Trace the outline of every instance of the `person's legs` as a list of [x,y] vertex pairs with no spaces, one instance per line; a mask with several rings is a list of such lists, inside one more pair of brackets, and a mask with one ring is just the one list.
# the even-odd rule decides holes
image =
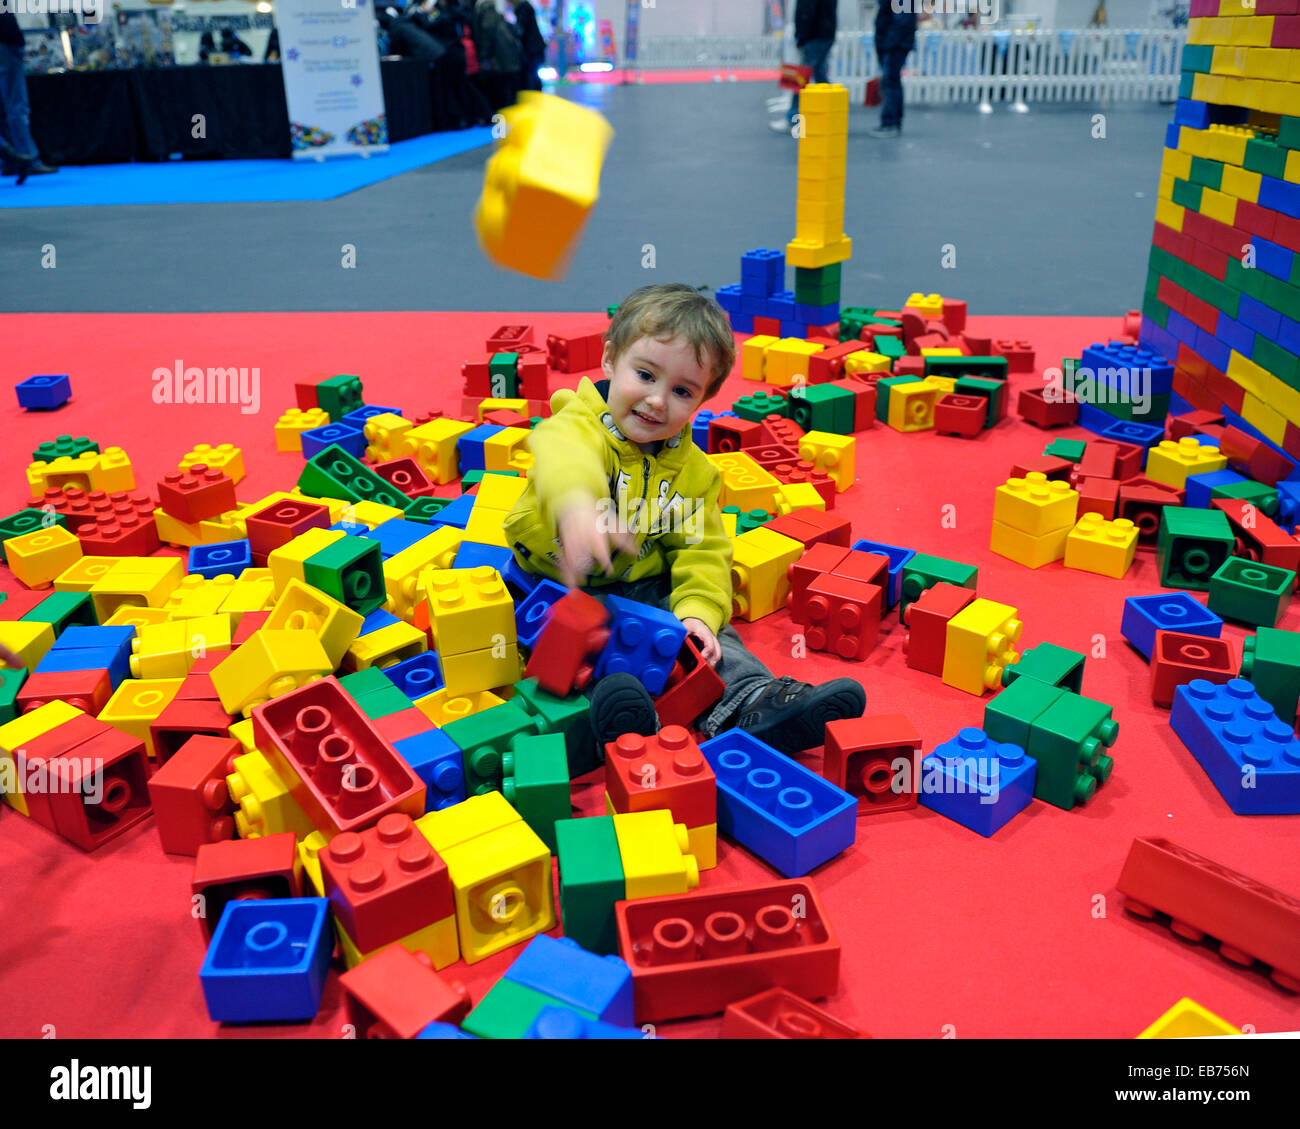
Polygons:
[[903,99],[901,79],[901,72],[907,51],[894,49],[885,53],[881,59],[882,69],[882,81],[881,85],[882,103],[880,129],[901,128],[903,112]]
[[40,154],[30,132],[30,113],[28,101],[22,49],[6,44],[0,44],[0,107],[4,112],[5,119],[4,138],[22,160],[35,162]]
[[[833,39],[811,40],[800,49],[802,66],[812,67],[811,83],[828,83],[828,58],[834,43]],[[799,94],[796,90],[787,117],[792,127],[800,102]]]

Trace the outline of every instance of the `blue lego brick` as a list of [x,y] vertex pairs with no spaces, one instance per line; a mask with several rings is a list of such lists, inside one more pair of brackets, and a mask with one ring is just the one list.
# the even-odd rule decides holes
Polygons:
[[742,295],[740,303],[740,315],[749,317],[766,316],[769,300],[767,296],[749,293]]
[[1274,333],[1269,335],[1275,338],[1278,345],[1293,354],[1300,354],[1300,323],[1278,313],[1278,324]]
[[1279,511],[1273,520],[1289,532],[1294,532],[1296,526],[1300,521],[1300,481],[1287,480],[1277,483]]
[[742,292],[740,285],[736,284],[730,284],[719,288],[715,292],[715,297],[719,305],[730,314],[740,312],[740,303]]
[[69,627],[61,633],[54,646],[34,669],[40,672],[55,670],[107,670],[114,690],[130,675],[131,644],[135,636],[135,628],[123,625],[107,627]]
[[1172,121],[1167,124],[1166,133],[1165,147],[1170,149],[1177,150],[1180,144],[1181,124]]
[[1195,129],[1202,130],[1206,129],[1210,123],[1209,104],[1188,99],[1179,99],[1176,104],[1175,113],[1173,123],[1179,126],[1188,126]]
[[462,494],[453,500],[439,511],[431,520],[427,528],[431,529],[441,526],[452,526],[463,530],[468,523],[476,495]]
[[1152,395],[1168,394],[1172,390],[1173,364],[1168,358],[1147,348],[1130,346],[1117,341],[1112,341],[1104,345],[1096,342],[1082,350],[1080,367],[1092,369],[1096,380],[1116,388],[1126,381],[1131,381],[1132,377],[1116,377],[1111,370],[1137,371],[1148,375],[1149,383],[1146,389]]
[[34,375],[14,385],[19,405],[26,410],[53,410],[59,408],[71,398],[70,380],[67,375]]
[[198,545],[190,547],[187,572],[210,579],[223,575],[230,575],[238,578],[244,570],[253,567],[250,542],[246,539]]
[[1289,282],[1293,265],[1294,255],[1289,249],[1256,235],[1251,237],[1251,243],[1255,252],[1255,267],[1285,282]]
[[953,738],[939,746],[922,760],[919,803],[987,838],[992,836],[1013,817],[1027,807],[1033,798],[1038,763],[1018,745],[994,741],[980,728],[966,726]]
[[1220,686],[1201,679],[1176,687],[1170,725],[1196,759],[1231,809],[1239,815],[1300,813],[1300,745],[1292,726],[1278,719],[1270,704],[1261,698],[1249,681],[1237,678]]
[[803,876],[852,845],[856,838],[857,799],[740,728],[726,731],[698,746],[717,777],[718,829],[787,877]]
[[426,651],[384,668],[382,673],[412,701],[437,691],[445,685],[438,655],[436,651]]
[[1101,433],[1102,437],[1108,439],[1149,448],[1162,440],[1164,436],[1163,426],[1132,421],[1116,420],[1111,426]]
[[1179,342],[1175,335],[1144,316],[1139,337],[1140,343],[1145,347],[1150,348],[1166,356],[1177,354]]
[[339,531],[351,536],[358,536],[362,537],[367,536],[371,533],[371,527],[364,524],[351,522],[339,522],[329,527],[332,531]]
[[504,568],[500,570],[504,581],[511,590],[517,603],[534,589],[541,578],[527,571],[512,555],[511,559]]
[[1246,357],[1251,357],[1257,332],[1252,329],[1231,318],[1226,314],[1220,311],[1216,324],[1216,337],[1232,349]]
[[480,1037],[462,1030],[454,1025],[435,1021],[424,1028],[414,1037],[418,1039],[465,1039],[476,1040]]
[[686,628],[673,613],[652,606],[612,595],[603,599],[606,608],[611,614],[610,637],[599,657],[593,676],[598,679],[614,673],[627,672],[638,678],[652,696],[661,694],[686,637]]
[[365,405],[344,415],[341,421],[359,429],[363,429],[365,422],[374,416],[382,414],[394,414],[402,417],[402,412],[400,408],[375,405]]
[[1196,410],[1192,404],[1185,400],[1176,392],[1170,393],[1170,399],[1169,416],[1181,415]]
[[785,254],[777,249],[761,248],[748,251],[741,257],[741,288],[744,293],[768,297],[782,288],[785,275]]
[[459,546],[452,566],[457,569],[465,569],[486,565],[494,569],[504,577],[509,565],[514,562],[514,555],[511,549],[505,547],[466,541]]
[[612,955],[601,956],[588,952],[570,938],[553,938],[543,934],[534,938],[504,974],[505,979],[548,996],[569,1008],[575,1008],[596,1016],[602,1022],[626,1028],[634,1023],[631,969],[623,959]]
[[567,587],[549,578],[541,578],[521,603],[517,604],[515,614],[518,643],[531,649],[536,646],[537,640],[547,620],[550,608],[567,593]]
[[1079,405],[1078,422],[1080,426],[1099,435],[1106,430],[1116,422],[1116,418],[1101,408],[1091,404],[1081,402]]
[[780,324],[780,336],[783,338],[806,338],[807,328],[807,324],[791,319],[793,320],[782,320]]
[[901,588],[901,578],[903,569],[909,560],[916,555],[916,550],[863,539],[859,539],[850,548],[884,555],[889,559],[888,607],[893,607],[898,601]]
[[429,536],[430,528],[428,524],[400,518],[392,518],[365,532],[362,536],[379,543],[382,559],[387,560]]
[[[1238,309],[1238,321],[1249,328],[1272,338],[1276,338],[1281,328],[1281,323],[1285,320],[1279,312],[1247,294],[1242,293]],[[1296,325],[1297,330],[1300,330],[1300,325]]]
[[1222,371],[1227,371],[1231,351],[1227,345],[1212,334],[1198,327],[1195,338],[1193,349],[1212,365]]
[[738,311],[729,315],[731,324],[733,331],[739,333],[752,334],[754,331],[754,315],[750,314],[744,314]]
[[1189,508],[1209,508],[1213,488],[1220,486],[1239,485],[1251,481],[1233,470],[1226,469],[1187,475],[1185,487],[1186,493],[1184,505]]
[[1300,217],[1300,186],[1289,182],[1268,176],[1262,176],[1258,198],[1259,206],[1281,212],[1292,217]]
[[737,418],[736,412],[732,411],[714,412],[710,410],[700,410],[693,418],[691,426],[692,440],[702,451],[708,451],[708,439],[709,425],[712,420],[720,418]]
[[802,304],[795,304],[795,320],[805,325],[827,325],[838,321],[840,305],[838,302],[817,306]]
[[382,608],[377,608],[364,617],[359,636],[363,636],[400,622],[399,618],[393,615]]
[[394,748],[426,785],[426,812],[442,809],[464,801],[466,793],[462,750],[439,728],[433,727],[431,722],[431,729],[394,742]]
[[88,625],[74,625],[66,628],[59,634],[51,650],[109,648],[130,655],[132,641],[136,635],[136,628],[132,625],[93,626]]
[[1188,318],[1176,310],[1170,308],[1166,322],[1166,328],[1177,340],[1187,342],[1196,342],[1201,329]]
[[333,947],[327,898],[297,898],[293,899],[233,900],[226,903],[199,973],[210,1018],[215,1022],[247,1023],[261,1021],[290,1022],[311,1020],[318,1012]]
[[309,460],[332,445],[338,445],[359,460],[364,455],[367,444],[363,431],[358,427],[339,421],[303,432],[301,436],[303,457]]
[[1221,637],[1224,620],[1182,590],[1143,596],[1126,597],[1121,622],[1121,635],[1149,661],[1154,648],[1156,630],[1166,630],[1215,638]]
[[526,1039],[583,1039],[606,1040],[645,1039],[652,1037],[639,1028],[619,1027],[591,1019],[575,1011],[561,1007],[546,1007],[541,1010],[522,1037]]
[[[483,424],[461,436],[457,441],[457,449],[460,475],[472,470],[486,470],[484,446],[485,441],[503,430],[499,425]],[[439,517],[444,516],[440,512]]]
[[796,313],[795,292],[787,290],[778,290],[767,302],[766,316],[778,319],[782,322],[796,320]]

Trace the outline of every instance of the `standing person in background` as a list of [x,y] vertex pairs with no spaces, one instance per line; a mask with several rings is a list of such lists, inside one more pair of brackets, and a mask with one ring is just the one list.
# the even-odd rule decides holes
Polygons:
[[[452,0],[438,0],[431,15],[430,32],[447,50],[435,74],[435,81],[442,80],[437,90],[447,103],[449,118],[466,126],[489,125],[491,118],[490,107],[480,91],[470,82],[465,37],[470,23],[464,11]],[[454,124],[450,128],[460,128]]]
[[[837,30],[837,0],[797,0],[794,19],[796,44],[800,51],[803,65],[812,68],[811,83],[828,83],[828,58],[833,47]],[[770,122],[770,127],[777,132],[787,133],[792,126],[799,107],[799,97],[796,92],[784,124],[779,120]]]
[[15,15],[8,11],[0,11],[0,175],[17,177],[20,184],[29,176],[52,173],[58,170],[41,162],[38,149],[30,131],[30,116],[24,66],[24,37]]
[[495,112],[514,103],[518,92],[522,62],[522,51],[514,30],[508,25],[492,0],[478,0],[474,12],[474,39],[480,70],[479,78],[480,86]]
[[535,11],[529,0],[507,0],[514,14],[516,31],[520,41],[523,59],[521,89],[539,91],[543,87],[537,72],[545,58],[546,42],[540,31]]
[[881,118],[879,127],[868,130],[868,135],[877,138],[895,138],[900,135],[903,112],[901,73],[904,61],[915,45],[917,22],[914,4],[901,0],[879,0],[875,24],[875,48],[882,72],[881,87]]

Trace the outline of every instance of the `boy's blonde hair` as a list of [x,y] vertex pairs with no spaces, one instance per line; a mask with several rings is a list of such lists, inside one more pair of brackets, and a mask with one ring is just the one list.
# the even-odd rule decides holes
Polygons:
[[712,377],[702,400],[707,400],[716,394],[734,365],[736,353],[734,336],[727,313],[712,299],[684,284],[673,283],[650,285],[637,289],[620,303],[604,336],[613,363],[642,336],[665,341],[679,336],[693,347],[697,363],[705,364],[706,354]]

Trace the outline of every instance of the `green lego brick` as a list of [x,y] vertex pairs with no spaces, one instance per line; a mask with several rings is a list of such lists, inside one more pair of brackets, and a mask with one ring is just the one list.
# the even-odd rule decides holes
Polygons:
[[590,724],[590,700],[582,694],[574,694],[564,698],[559,698],[540,688],[536,678],[529,678],[516,683],[514,701],[539,720],[541,733],[558,733],[564,735],[568,760],[568,772],[571,780],[595,769],[603,758],[599,758]]
[[1002,677],[1003,686],[1009,686],[1023,675],[1048,685],[1061,688],[1081,694],[1085,656],[1081,653],[1047,642],[1043,642],[1024,652],[1016,663],[1004,667]]
[[1164,506],[1157,541],[1157,557],[1162,585],[1205,591],[1210,588],[1210,579],[1216,570],[1231,554],[1235,545],[1235,538],[1226,515],[1219,509],[1206,510],[1183,507]]
[[820,268],[796,268],[794,293],[796,303],[810,305],[823,305],[839,301],[841,294],[841,263],[836,263]]
[[564,735],[560,733],[521,735],[513,740],[510,750],[502,754],[503,794],[534,832],[546,843],[552,854],[556,852],[555,823],[571,818],[570,784]]
[[1191,99],[1193,95],[1195,75],[1184,70],[1180,77],[1178,95],[1179,99]]
[[530,429],[535,428],[542,422],[545,417],[539,416],[535,416],[529,418],[529,425]]
[[0,668],[0,725],[7,724],[18,716],[16,697],[28,675],[27,668]]
[[489,363],[490,393],[493,398],[515,398],[518,392],[517,373],[518,354],[513,352],[500,352],[492,355]]
[[1154,263],[1151,263],[1148,270],[1144,290],[1144,298],[1155,298],[1158,292],[1160,281],[1162,276]]
[[1182,68],[1184,72],[1210,73],[1213,56],[1213,47],[1209,45],[1189,45],[1184,46],[1182,56]]
[[370,719],[375,720],[410,708],[416,704],[397,687],[390,682],[388,687],[353,696],[362,712]]
[[1289,149],[1300,149],[1300,118],[1295,117],[1283,116],[1280,120],[1277,139],[1279,144]]
[[886,376],[880,378],[876,383],[876,415],[878,420],[886,423],[888,419],[889,397],[890,390],[893,386],[917,382],[916,377],[902,376]]
[[1087,444],[1084,440],[1061,439],[1052,440],[1043,451],[1043,455],[1058,457],[1076,463],[1081,460],[1085,452]]
[[1200,157],[1192,157],[1189,175],[1189,180],[1193,183],[1216,190],[1220,189],[1222,181],[1223,171],[1223,163]]
[[1247,140],[1243,158],[1243,167],[1249,171],[1281,179],[1284,175],[1288,149],[1280,146],[1270,139],[1261,137]]
[[1300,633],[1267,627],[1260,627],[1254,636],[1243,639],[1243,654],[1240,675],[1253,683],[1259,695],[1272,706],[1279,719],[1289,726],[1295,726],[1300,695]]
[[298,480],[298,485],[305,494],[314,497],[332,497],[354,502],[367,500],[405,510],[412,505],[413,500],[384,481],[336,443],[324,449],[307,462]]
[[791,390],[789,398],[789,417],[794,420],[806,431],[816,430],[842,435],[852,434],[854,418],[854,394],[847,389],[826,384],[812,385],[800,384]]
[[1223,618],[1260,627],[1275,627],[1295,586],[1296,572],[1235,557],[1228,557],[1210,578],[1208,604],[1210,610]]
[[1148,395],[1145,405],[1126,401],[1098,403],[1094,405],[1119,420],[1141,422],[1162,423],[1169,410],[1170,394]]
[[840,342],[860,339],[861,331],[866,325],[874,323],[875,310],[867,307],[843,306],[840,312]]
[[612,320],[613,317],[618,308],[618,304],[613,304],[606,307],[607,317]]
[[982,727],[993,740],[1015,744],[1027,749],[1033,722],[1067,691],[1060,687],[1049,685],[1034,678],[1017,678],[1009,684],[986,705]]
[[423,496],[413,499],[403,516],[406,520],[418,521],[428,524],[444,508],[450,503],[451,499]]
[[[543,1009],[560,1005],[556,999],[503,977],[496,982],[461,1024],[462,1029],[483,1039],[521,1039]],[[600,1018],[593,1013],[576,1008],[570,1009],[594,1020]]]
[[542,732],[539,719],[513,700],[445,724],[442,730],[463,752],[467,797],[501,790],[502,774],[501,758],[517,736]]
[[1251,503],[1263,514],[1271,518],[1277,515],[1279,506],[1277,490],[1264,484],[1251,481],[1223,484],[1211,487],[1210,498],[1226,498],[1237,499]]
[[99,624],[90,592],[55,591],[19,618],[23,621],[50,623],[57,638],[69,626],[94,626]]
[[906,355],[906,348],[900,339],[893,337],[882,336],[874,339],[873,351],[878,354],[893,359]]
[[959,378],[956,382],[955,391],[957,395],[980,396],[988,399],[989,405],[984,428],[994,427],[1003,412],[1003,404],[1006,393],[1006,383],[999,380],[972,376]]
[[74,458],[85,452],[99,452],[100,448],[98,443],[85,437],[75,438],[68,435],[63,435],[54,440],[41,443],[33,452],[32,461],[52,461],[56,458],[66,456]]
[[[515,471],[481,470],[474,469],[465,473],[461,480],[461,493],[467,493],[471,487],[482,482],[487,476],[494,475],[519,478],[519,472]],[[410,518],[409,510],[405,517]],[[447,501],[443,500],[445,506]]]
[[787,397],[780,395],[760,392],[741,397],[733,403],[732,409],[740,418],[754,422],[762,422],[769,414],[788,418],[789,408]]
[[364,616],[381,607],[387,598],[384,580],[382,551],[377,541],[346,535],[308,558],[304,563],[304,581]]
[[16,512],[0,520],[0,561],[7,561],[2,544],[5,540],[44,528],[48,528],[57,525],[67,529],[67,520],[64,515],[56,513],[53,509],[28,508]]
[[1172,191],[1172,199],[1174,203],[1200,211],[1201,197],[1203,190],[1202,186],[1194,184],[1180,178],[1175,178]]
[[917,552],[904,566],[901,574],[898,607],[899,617],[905,622],[906,608],[932,586],[941,582],[972,589],[977,588],[978,570],[976,566]]
[[613,818],[605,816],[558,821],[555,826],[559,875],[559,892],[563,935],[574,939],[587,951],[601,955],[617,954],[618,942],[614,905],[626,896],[625,878]]
[[340,374],[318,383],[316,387],[319,407],[327,411],[331,422],[338,422],[343,416],[364,406],[362,381],[359,376]]
[[930,356],[925,358],[925,376],[933,375],[956,378],[969,376],[1003,381],[1007,380],[1008,364],[1006,357],[996,356]]
[[737,519],[737,536],[774,520],[775,516],[761,509],[753,509],[742,513],[737,505],[723,507],[723,513],[735,514]]
[[[1084,803],[1108,780],[1113,770],[1113,759],[1104,750],[1112,746],[1118,736],[1119,726],[1113,719],[1111,706],[1068,691],[1062,692],[1032,723],[1027,753],[1037,761],[1034,797],[1067,810]],[[1020,678],[1010,689],[1034,680]]]
[[379,668],[370,667],[363,670],[345,675],[338,679],[340,685],[350,696],[357,698],[361,695],[377,692],[387,687],[395,687],[391,680]]
[[1291,387],[1295,387],[1300,379],[1300,358],[1260,334],[1256,336],[1251,358],[1256,363]]
[[1170,308],[1151,295],[1145,295],[1141,308],[1143,315],[1162,328],[1167,328]]
[[1273,278],[1268,281],[1272,307],[1285,316],[1293,320],[1300,319],[1300,288],[1278,279]]

